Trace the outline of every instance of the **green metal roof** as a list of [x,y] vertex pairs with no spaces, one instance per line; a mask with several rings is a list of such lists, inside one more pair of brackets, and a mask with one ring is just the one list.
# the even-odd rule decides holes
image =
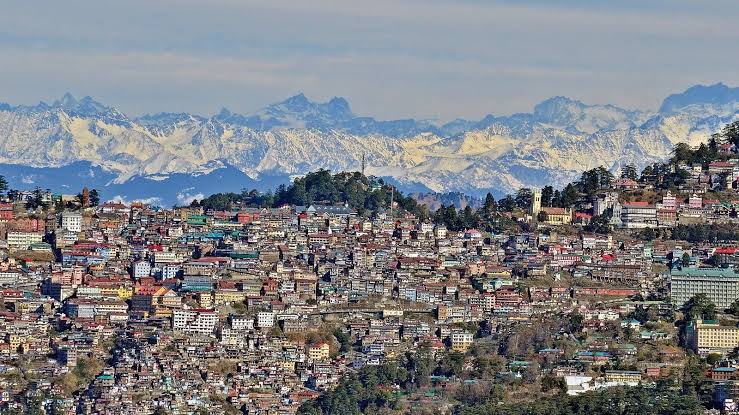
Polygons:
[[677,270],[672,270],[671,276],[699,277],[739,277],[739,275],[731,268],[693,268],[687,267]]

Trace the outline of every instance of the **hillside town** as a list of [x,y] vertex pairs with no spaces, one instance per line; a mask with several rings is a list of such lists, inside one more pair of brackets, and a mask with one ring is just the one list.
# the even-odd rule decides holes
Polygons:
[[[702,149],[678,149],[670,168],[647,168],[640,176],[626,167],[618,179],[601,170],[585,172],[578,188],[526,190],[495,202],[491,196],[477,213],[462,209],[450,220],[447,207],[427,215],[413,210],[391,187],[389,197],[370,209],[345,199],[320,197],[304,205],[250,206],[241,199],[216,210],[204,199],[183,207],[163,208],[138,202],[100,201],[96,191],[85,188],[77,195],[56,194],[41,189],[7,191],[0,208],[0,403],[3,413],[106,414],[237,414],[352,413],[369,409],[401,413],[472,413],[477,405],[522,404],[536,397],[563,396],[568,399],[621,388],[673,391],[690,407],[709,412],[736,413],[739,396],[739,222],[739,160],[734,143],[711,143],[711,160],[695,161]],[[326,399],[357,373],[383,396],[372,400]],[[315,194],[332,181],[312,184],[313,175],[280,192]],[[358,173],[351,177],[386,195],[388,186]],[[480,228],[465,226],[471,214]],[[342,404],[355,405],[343,413],[335,408]],[[345,178],[322,172],[330,181]]]

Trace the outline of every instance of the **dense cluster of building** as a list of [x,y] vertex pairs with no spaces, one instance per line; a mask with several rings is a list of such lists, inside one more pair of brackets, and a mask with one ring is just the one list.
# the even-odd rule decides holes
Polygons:
[[[612,385],[632,385],[676,374],[686,352],[730,354],[739,344],[739,328],[708,320],[689,321],[685,344],[679,345],[673,314],[698,294],[704,294],[721,312],[739,299],[739,248],[726,243],[689,243],[670,240],[644,240],[628,230],[698,222],[719,223],[736,220],[733,205],[690,195],[684,202],[668,191],[658,203],[624,202],[619,193],[633,184],[621,179],[610,192],[599,194],[585,209],[541,208],[539,192],[535,192],[526,222],[539,223],[525,231],[494,233],[470,229],[456,232],[397,210],[364,217],[347,207],[319,205],[204,211],[199,206],[163,209],[139,203],[108,202],[92,207],[85,199],[77,209],[27,208],[23,197],[0,205],[0,297],[0,401],[4,408],[16,408],[34,403],[65,413],[151,413],[158,409],[174,413],[226,413],[237,407],[250,414],[293,414],[301,403],[336,385],[345,372],[385,362],[424,346],[435,355],[469,351],[476,336],[492,336],[502,341],[520,328],[556,316],[581,316],[576,332],[584,334],[570,351],[554,344],[568,335],[552,332],[550,344],[525,355],[510,356],[499,375],[517,378],[546,361],[547,371],[565,377],[569,394]],[[589,233],[572,224],[583,224],[607,210],[618,232],[603,234]],[[717,368],[716,386],[730,403],[736,378]],[[649,310],[648,319],[634,319],[636,310]],[[621,335],[609,338],[602,334],[615,328]]]

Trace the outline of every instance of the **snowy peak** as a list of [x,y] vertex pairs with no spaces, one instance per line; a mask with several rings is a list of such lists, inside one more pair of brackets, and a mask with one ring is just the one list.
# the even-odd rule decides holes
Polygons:
[[734,102],[739,101],[739,87],[732,88],[720,82],[715,84],[706,86],[704,85],[696,85],[687,89],[683,93],[672,94],[665,98],[659,110],[660,113],[667,114],[689,106],[698,104],[725,105]]
[[570,131],[576,131],[588,133],[593,133],[600,130],[608,130],[633,127],[643,121],[644,114],[639,111],[630,111],[611,105],[586,105],[580,101],[561,96],[557,96],[543,101],[534,108],[533,121]]
[[[322,168],[337,171],[357,171],[365,158],[367,173],[389,177],[406,189],[440,192],[458,191],[475,196],[490,191],[498,195],[524,187],[561,186],[577,177],[582,171],[602,165],[616,171],[624,161],[635,161],[639,167],[668,158],[676,142],[697,145],[739,114],[739,98],[735,90],[720,84],[709,87],[695,87],[665,100],[670,113],[652,113],[627,110],[610,105],[590,105],[562,96],[545,100],[528,113],[499,116],[488,115],[479,121],[458,119],[441,126],[423,120],[405,119],[384,121],[355,115],[346,99],[337,97],[324,102],[314,102],[301,93],[251,114],[237,114],[225,108],[211,118],[185,113],[159,113],[130,120],[123,114],[88,97],[78,99],[68,93],[50,105],[41,103],[35,107],[0,105],[0,163],[54,169],[85,161],[106,171],[112,181],[151,191],[151,179],[164,186],[177,175],[179,183],[219,171],[227,165],[254,181],[306,173]],[[213,188],[203,181],[202,187],[188,192],[212,193]]]
[[314,102],[307,98],[302,92],[278,103],[270,105],[256,112],[244,115],[233,113],[225,108],[212,118],[220,122],[239,125],[260,131],[279,129],[306,129],[324,131],[341,131],[360,135],[375,134],[387,135],[394,137],[409,137],[424,132],[439,132],[437,128],[430,123],[411,119],[384,121],[379,121],[371,117],[358,117],[352,112],[349,102],[343,97],[334,97],[327,102]]
[[67,92],[59,99],[52,104],[52,108],[59,108],[70,114],[86,116],[95,116],[107,113],[111,111],[111,109],[89,96],[86,96],[78,101],[71,93]]
[[348,101],[342,97],[333,97],[326,105],[329,112],[336,114],[342,114],[349,117],[355,117],[351,111]]
[[543,101],[535,106],[534,111],[534,116],[544,122],[556,122],[563,119],[569,120],[574,116],[579,116],[585,106],[582,102],[562,96],[556,96]]
[[102,121],[109,124],[127,127],[132,125],[130,120],[124,114],[113,107],[109,107],[95,100],[91,96],[86,96],[78,100],[71,93],[67,92],[50,106],[43,102],[34,107],[22,109],[37,112],[44,113],[49,111],[54,112],[62,112],[71,117],[82,118],[88,118]]
[[289,111],[298,113],[299,112],[306,112],[313,108],[319,106],[309,101],[305,95],[302,92],[288,98],[282,102],[271,107],[275,107],[282,106]]
[[75,97],[71,93],[67,92],[60,98],[53,103],[53,106],[66,109],[72,109],[77,107],[78,103]]
[[135,121],[144,127],[155,136],[163,136],[172,134],[175,129],[182,127],[186,128],[190,126],[196,126],[206,121],[206,118],[200,116],[187,113],[163,113],[149,114],[139,117]]
[[311,102],[302,92],[279,103],[271,105],[252,115],[263,119],[267,118],[267,123],[275,124],[295,128],[307,128],[326,129],[339,128],[341,124],[355,117],[351,111],[348,102],[343,98],[335,98],[325,103]]

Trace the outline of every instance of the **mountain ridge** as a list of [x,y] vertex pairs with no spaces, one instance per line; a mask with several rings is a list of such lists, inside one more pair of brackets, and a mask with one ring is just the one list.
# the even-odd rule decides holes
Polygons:
[[739,89],[720,84],[694,87],[665,98],[659,112],[623,109],[613,105],[590,105],[561,95],[541,102],[531,112],[500,116],[488,115],[479,120],[458,119],[441,125],[416,119],[382,120],[355,115],[347,99],[336,96],[325,102],[312,102],[302,92],[250,114],[237,114],[225,109],[211,116],[183,113],[160,113],[131,117],[90,97],[76,98],[68,93],[50,105],[22,106],[0,105],[0,163],[32,166],[38,168],[59,168],[82,160],[111,173],[110,188],[151,177],[163,182],[173,175],[206,175],[225,168],[234,168],[257,184],[262,177],[290,177],[321,168],[336,170],[360,170],[364,157],[367,174],[393,178],[400,186],[434,192],[464,192],[475,197],[492,190],[496,195],[545,184],[563,185],[584,170],[602,165],[616,172],[624,163],[635,162],[639,167],[666,159],[678,141],[695,145],[704,141],[723,124],[733,121],[739,113]]

